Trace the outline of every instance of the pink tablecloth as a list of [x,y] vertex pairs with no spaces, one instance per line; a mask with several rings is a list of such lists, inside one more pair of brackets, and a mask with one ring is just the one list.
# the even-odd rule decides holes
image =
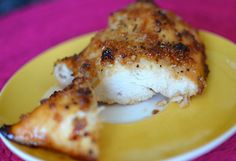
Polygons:
[[[51,0],[38,4],[32,5],[14,12],[9,15],[0,17],[0,89],[4,85],[9,78],[13,75],[15,71],[28,61],[45,50],[59,43],[76,36],[103,28],[106,26],[107,18],[110,12],[118,9],[135,0],[121,0],[117,1],[111,0],[86,0],[81,1],[75,0]],[[189,0],[158,0],[158,2],[162,7],[173,10],[194,26],[200,28],[208,30],[219,34],[235,42],[236,42],[236,21],[235,14],[236,4],[235,0],[207,0],[203,1]],[[197,161],[210,160],[236,160],[236,134],[218,148],[197,159]],[[10,152],[0,140],[0,161],[19,161],[20,159]]]

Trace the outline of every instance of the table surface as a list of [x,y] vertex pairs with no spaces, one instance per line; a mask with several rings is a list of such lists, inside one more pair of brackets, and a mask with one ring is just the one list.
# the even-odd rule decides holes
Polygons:
[[[135,0],[121,0],[117,1],[109,0],[88,0],[84,1],[72,0],[47,0],[40,3],[34,4],[17,10],[7,15],[0,16],[0,90],[8,79],[22,66],[30,60],[45,50],[62,42],[76,36],[101,29],[105,27],[107,23],[107,18],[109,14],[121,8],[134,1]],[[203,1],[189,0],[157,0],[157,3],[162,7],[174,11],[192,25],[198,28],[214,32],[227,38],[236,43],[236,21],[235,14],[236,4],[235,0],[207,0]],[[212,151],[194,160],[197,161],[212,160],[222,160],[227,161],[236,160],[236,134],[224,143]],[[0,140],[0,161],[19,161],[22,160],[9,151]]]

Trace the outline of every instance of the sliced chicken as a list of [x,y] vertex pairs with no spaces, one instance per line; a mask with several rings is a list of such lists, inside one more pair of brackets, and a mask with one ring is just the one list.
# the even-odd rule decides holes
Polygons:
[[206,79],[208,72],[207,66],[205,62],[206,57],[204,51],[204,46],[201,41],[197,31],[184,22],[177,16],[167,11],[161,9],[153,3],[140,1],[129,6],[111,15],[109,19],[109,26],[104,30],[96,34],[87,47],[80,54],[65,58],[56,62],[55,69],[55,74],[60,83],[67,87],[62,90],[51,95],[49,99],[43,100],[40,105],[32,112],[23,116],[19,122],[13,125],[5,125],[0,128],[0,133],[8,139],[21,144],[45,148],[55,150],[69,155],[77,159],[84,160],[97,160],[98,156],[98,148],[96,143],[97,137],[97,132],[99,128],[97,101],[108,103],[131,104],[148,99],[157,93],[159,93],[169,98],[170,101],[179,102],[186,102],[190,97],[201,93],[206,85]]
[[22,116],[20,121],[14,125],[8,126],[6,125],[0,128],[0,133],[8,139],[21,144],[26,145],[45,148],[55,150],[60,152],[65,153],[77,159],[89,161],[97,160],[98,154],[98,148],[96,143],[97,137],[97,131],[99,127],[98,123],[97,114],[97,103],[93,96],[93,92],[90,87],[85,80],[77,78],[73,82],[70,86],[64,89],[63,91],[55,92],[49,99],[41,101],[41,105],[32,112],[26,115]]
[[97,33],[93,38],[87,48],[79,54],[57,61],[54,70],[55,76],[61,84],[65,86],[71,83],[74,78],[78,76],[83,75],[90,77],[98,101],[110,104],[116,103],[121,104],[131,104],[151,98],[155,94],[159,93],[169,98],[169,100],[180,103],[187,102],[191,96],[201,94],[206,84],[206,78],[208,73],[208,69],[205,63],[206,58],[204,46],[199,36],[198,31],[186,23],[179,17],[168,11],[161,9],[153,3],[141,1],[130,5],[126,8],[112,14],[109,19],[109,26],[104,30]]

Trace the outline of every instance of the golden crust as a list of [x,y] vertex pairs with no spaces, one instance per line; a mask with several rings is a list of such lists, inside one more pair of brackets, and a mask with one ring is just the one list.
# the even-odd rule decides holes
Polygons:
[[205,48],[199,37],[198,31],[186,23],[179,17],[168,11],[161,9],[153,3],[138,2],[129,6],[126,8],[115,13],[110,16],[108,28],[96,34],[86,49],[81,53],[72,57],[69,57],[59,61],[56,63],[66,63],[73,72],[75,77],[77,76],[82,66],[82,62],[90,62],[94,67],[86,71],[83,70],[82,74],[86,74],[88,72],[95,77],[100,70],[108,65],[114,64],[114,62],[118,61],[124,65],[131,64],[137,62],[142,58],[155,62],[163,66],[171,67],[173,72],[176,76],[181,75],[185,75],[198,85],[198,93],[200,94],[206,85],[206,79],[208,72],[207,66],[205,62],[206,61]]
[[[73,84],[66,88],[62,91],[56,92],[48,99],[41,101],[41,105],[32,112],[26,115],[22,116],[20,121],[14,125],[1,127],[0,132],[7,138],[18,143],[30,146],[41,147],[58,151],[69,155],[77,159],[87,160],[90,161],[97,160],[98,154],[98,148],[96,144],[97,136],[97,124],[95,119],[95,127],[88,128],[88,126],[91,126],[89,120],[86,116],[80,116],[78,113],[94,112],[96,107],[96,100],[94,100],[92,91],[89,86],[84,79],[78,79],[78,78],[73,81]],[[87,141],[87,144],[82,143]]]

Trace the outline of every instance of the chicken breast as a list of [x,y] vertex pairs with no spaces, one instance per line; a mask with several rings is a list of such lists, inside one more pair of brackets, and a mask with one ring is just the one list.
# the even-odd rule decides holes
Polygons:
[[190,97],[201,93],[206,85],[206,79],[208,72],[204,47],[200,39],[197,31],[187,24],[179,17],[170,12],[161,9],[156,5],[149,1],[139,1],[111,15],[109,19],[109,26],[102,31],[97,33],[86,48],[80,54],[65,58],[56,62],[54,72],[56,77],[62,85],[68,86],[61,91],[56,92],[47,99],[42,101],[40,105],[32,112],[22,117],[18,123],[11,125],[5,125],[0,128],[0,133],[8,139],[21,144],[55,150],[69,155],[77,159],[88,161],[97,160],[99,151],[96,143],[99,126],[97,101],[108,103],[131,104],[151,98],[155,94],[159,93],[166,97],[171,101],[182,103],[188,101]]
[[99,127],[99,123],[97,117],[97,103],[93,95],[93,91],[84,79],[76,78],[70,86],[64,89],[63,91],[55,92],[49,99],[41,101],[41,105],[32,112],[26,115],[22,116],[20,121],[14,125],[8,126],[6,125],[0,128],[0,133],[8,139],[21,144],[30,146],[41,147],[58,151],[69,155],[77,159],[89,161],[97,160],[98,154],[98,148],[96,143],[97,137],[97,131]]
[[180,103],[187,102],[191,96],[201,94],[206,84],[206,79],[208,72],[204,46],[199,37],[198,31],[186,23],[179,17],[168,11],[162,9],[149,1],[140,1],[130,5],[126,8],[112,14],[109,18],[109,24],[107,28],[97,33],[93,38],[88,46],[80,54],[65,58],[56,62],[54,70],[55,75],[60,84],[65,86],[71,83],[72,80],[78,76],[84,75],[91,80],[98,101],[110,104],[116,103],[121,104],[131,104],[146,100],[159,93],[166,97],[171,101]]

